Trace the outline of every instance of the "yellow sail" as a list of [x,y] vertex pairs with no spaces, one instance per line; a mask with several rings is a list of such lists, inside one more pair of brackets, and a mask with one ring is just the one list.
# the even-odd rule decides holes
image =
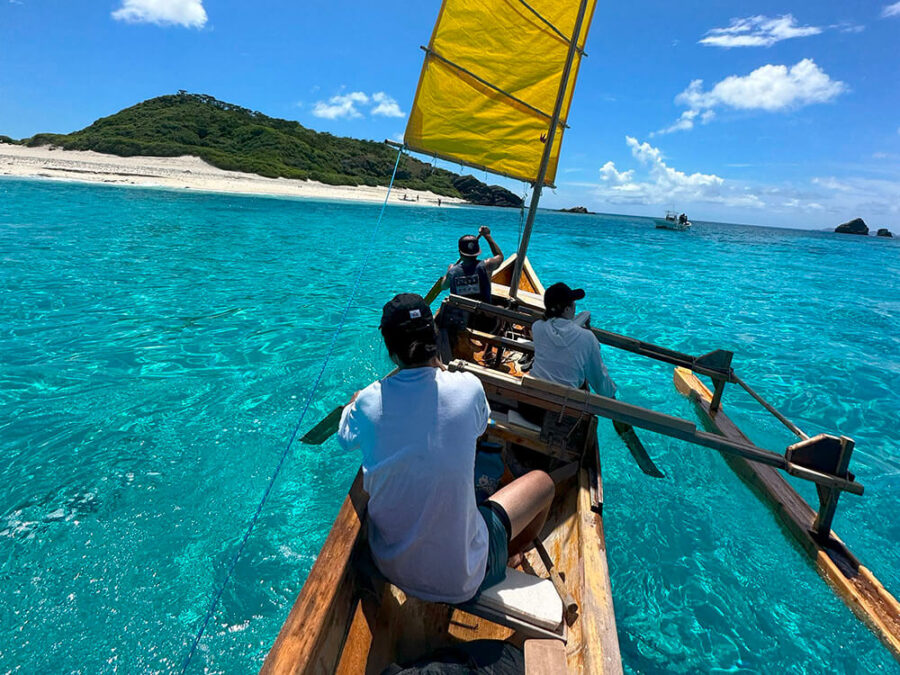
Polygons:
[[[533,183],[537,180],[539,166],[561,84],[564,67],[581,4],[580,0],[444,0],[430,41],[404,140],[409,149]],[[553,185],[564,130],[583,48],[596,0],[587,0],[572,70],[565,90],[560,116],[544,184]]]

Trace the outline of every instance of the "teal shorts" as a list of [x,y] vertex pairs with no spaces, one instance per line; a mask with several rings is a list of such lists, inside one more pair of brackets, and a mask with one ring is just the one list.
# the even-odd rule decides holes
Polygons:
[[478,508],[487,526],[489,543],[488,559],[486,569],[485,577],[480,587],[479,592],[504,580],[506,575],[511,528],[509,517],[499,504],[485,500]]

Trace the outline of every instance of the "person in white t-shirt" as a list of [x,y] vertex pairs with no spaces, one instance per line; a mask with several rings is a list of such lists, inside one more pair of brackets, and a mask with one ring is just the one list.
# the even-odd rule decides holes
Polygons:
[[595,393],[608,397],[615,397],[616,386],[610,376],[601,356],[599,343],[593,333],[576,319],[576,301],[585,298],[585,292],[581,289],[572,289],[564,283],[556,283],[547,289],[544,296],[545,319],[537,321],[531,326],[535,353],[531,374],[537,377],[561,384],[579,388],[588,383]]
[[419,295],[401,293],[384,306],[380,328],[391,358],[400,367],[397,373],[369,385],[344,409],[339,430],[340,443],[346,450],[361,449],[364,487],[368,495],[369,544],[377,567],[390,581],[408,593],[428,601],[461,603],[504,578],[508,557],[524,549],[538,535],[546,519],[555,490],[551,477],[542,471],[533,471],[505,486],[480,505],[476,503],[474,480],[476,441],[487,429],[490,411],[482,385],[474,374],[446,371],[437,356],[437,338],[431,310]]

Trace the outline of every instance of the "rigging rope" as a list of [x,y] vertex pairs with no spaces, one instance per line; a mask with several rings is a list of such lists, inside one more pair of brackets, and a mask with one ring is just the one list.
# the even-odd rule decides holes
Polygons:
[[403,148],[402,146],[398,152],[388,189],[368,245],[365,256],[357,274],[353,287],[336,329],[332,335],[330,344],[323,361],[319,372],[310,390],[299,418],[273,472],[237,549],[229,564],[226,575],[214,595],[203,621],[194,638],[189,651],[182,664],[181,673],[185,673],[209,622],[213,617],[219,601],[250,536],[269,497],[275,482],[283,466],[325,372],[358,291],[363,274],[367,268],[394,182]]

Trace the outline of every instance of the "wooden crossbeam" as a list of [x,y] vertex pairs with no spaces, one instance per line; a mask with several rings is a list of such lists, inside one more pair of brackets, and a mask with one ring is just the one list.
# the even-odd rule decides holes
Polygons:
[[[707,354],[697,357],[601,329],[591,328],[592,332],[600,343],[649,358],[685,368],[707,376],[733,382],[735,377],[730,364],[732,353],[724,350],[716,350]],[[521,306],[514,310],[451,294],[444,302],[454,307],[474,313],[501,318],[527,326],[531,325],[542,316],[532,309]]]
[[817,471],[788,461],[784,455],[760,448],[749,442],[731,440],[720,435],[698,430],[695,424],[690,421],[574,388],[527,376],[522,379],[459,360],[453,360],[448,367],[451,371],[464,371],[474,373],[487,388],[493,388],[515,399],[555,410],[581,411],[634,426],[774,467],[800,478],[823,486],[861,495],[864,491],[863,486],[854,480]]

